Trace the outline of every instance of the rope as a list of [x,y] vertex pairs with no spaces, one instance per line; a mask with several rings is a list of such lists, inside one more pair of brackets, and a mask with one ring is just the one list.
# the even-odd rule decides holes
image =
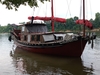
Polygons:
[[80,20],[82,17],[82,0],[80,0]]
[[[86,18],[89,18],[88,14],[91,15],[92,18],[92,13],[91,9],[92,11],[91,6],[91,0],[86,0],[86,1],[85,5],[86,3],[85,7],[86,5],[85,11],[86,9]],[[82,2],[84,1],[80,0],[80,20],[82,17],[82,12],[83,10],[82,9],[82,4],[83,6]],[[90,8],[90,13],[89,11]],[[89,4],[88,5],[88,3],[89,3]]]
[[56,14],[56,10],[55,10],[57,5],[56,4],[55,0],[52,0],[55,2],[53,2],[55,7],[54,8],[55,12],[54,10],[54,15],[57,16]]
[[33,8],[33,17],[35,13],[35,5]]
[[90,8],[91,18],[92,16],[92,11],[91,4],[91,0],[89,0],[90,5],[89,3],[90,7]]
[[68,1],[68,0],[66,0],[67,2],[66,2],[68,6],[68,9],[66,16],[66,18],[69,10],[70,17],[71,16],[70,9],[71,0],[70,0],[69,4]]
[[39,0],[40,3],[38,8],[39,8],[36,13],[35,15],[39,15],[40,11],[42,7],[42,4]]
[[[86,4],[87,12],[86,11],[87,15],[86,13],[86,18],[89,18],[88,14],[90,14],[92,18],[92,13],[91,9],[92,11],[91,6],[91,1],[90,0],[86,0]],[[88,3],[89,3],[89,4],[88,5]],[[89,11],[89,9],[90,9],[90,10]]]
[[[33,5],[33,7],[33,11],[32,16],[34,16],[35,9],[35,5],[34,7]],[[34,3],[33,0],[31,0],[31,1],[33,4],[34,5],[35,4]]]
[[46,17],[47,13],[47,1],[46,4],[46,11],[44,12]]

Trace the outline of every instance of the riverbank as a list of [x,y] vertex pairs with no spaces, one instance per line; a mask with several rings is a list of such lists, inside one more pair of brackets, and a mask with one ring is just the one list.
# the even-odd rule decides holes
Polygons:
[[100,28],[96,29],[90,30],[93,31],[100,31]]

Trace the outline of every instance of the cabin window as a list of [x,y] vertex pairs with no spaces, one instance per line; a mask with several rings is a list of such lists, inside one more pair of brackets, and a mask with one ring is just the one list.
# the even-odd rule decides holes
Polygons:
[[35,36],[33,34],[31,37],[31,41],[34,41],[35,40]]
[[49,34],[47,35],[43,35],[43,38],[45,42],[50,41],[54,41],[55,39],[53,34]]
[[40,35],[37,35],[37,37],[36,41],[40,41]]
[[22,31],[25,31],[25,27],[23,25],[22,27]]
[[24,35],[24,41],[27,41],[27,35]]
[[67,34],[54,34],[56,40],[63,40],[66,35]]
[[32,36],[28,35],[28,37],[27,41],[30,42],[30,37]]
[[58,40],[63,40],[63,37],[59,36],[61,37],[58,37],[57,36]]

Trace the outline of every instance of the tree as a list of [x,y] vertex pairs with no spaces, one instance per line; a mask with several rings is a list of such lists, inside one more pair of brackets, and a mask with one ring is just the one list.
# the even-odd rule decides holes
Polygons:
[[100,13],[98,11],[95,15],[95,18],[94,23],[96,28],[100,27]]
[[7,10],[8,9],[13,9],[14,7],[16,11],[18,7],[19,8],[20,5],[27,5],[27,3],[30,7],[37,6],[38,6],[38,1],[41,1],[43,3],[45,1],[50,1],[48,0],[0,0],[0,3],[4,5],[6,5]]

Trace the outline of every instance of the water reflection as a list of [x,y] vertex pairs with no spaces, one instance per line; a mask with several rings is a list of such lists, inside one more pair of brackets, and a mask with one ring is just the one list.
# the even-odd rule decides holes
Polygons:
[[94,39],[94,47],[95,48],[91,49],[90,45],[87,45],[84,51],[82,56],[82,60],[83,62],[82,61],[84,68],[83,70],[86,72],[88,73],[86,74],[93,75],[99,75],[100,73],[100,66],[99,68],[100,62],[100,39],[98,36],[95,41]]
[[81,58],[68,58],[49,56],[45,55],[35,54],[25,51],[24,51],[21,49],[17,47],[14,51],[14,53],[12,53],[11,57],[12,55],[13,59],[14,65],[16,66],[16,70],[22,73],[22,74],[37,75],[86,75],[86,72],[83,71],[83,68]]

